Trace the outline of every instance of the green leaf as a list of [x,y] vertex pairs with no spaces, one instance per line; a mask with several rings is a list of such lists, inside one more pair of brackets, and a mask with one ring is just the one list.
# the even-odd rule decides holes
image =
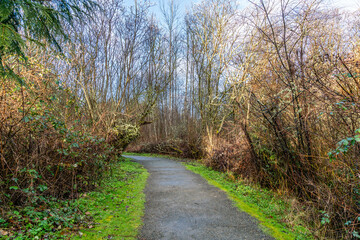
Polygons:
[[16,186],[12,186],[8,188],[11,190],[16,190],[20,189]]
[[354,236],[352,237],[359,238],[360,238],[360,236],[358,232],[357,231],[353,231],[352,235]]
[[38,188],[41,192],[43,192],[49,188],[45,185],[39,185]]
[[70,145],[72,146],[71,147],[75,148],[79,148],[79,144],[78,143],[74,143]]
[[347,226],[351,224],[353,222],[349,220],[350,221],[345,222],[345,224],[343,225]]
[[341,147],[342,146],[347,146],[349,143],[350,142],[346,139],[341,140],[339,143],[338,141],[338,145]]

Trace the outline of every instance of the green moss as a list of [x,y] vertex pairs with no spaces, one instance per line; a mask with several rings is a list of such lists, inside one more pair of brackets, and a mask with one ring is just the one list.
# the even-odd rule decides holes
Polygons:
[[284,201],[271,192],[263,189],[257,189],[238,181],[231,180],[226,173],[221,173],[210,169],[198,163],[189,163],[191,164],[184,163],[186,168],[202,176],[211,184],[221,189],[227,193],[230,199],[234,201],[235,205],[241,210],[245,212],[259,220],[260,227],[267,233],[276,239],[287,240],[294,239],[298,240],[305,239],[313,239],[311,232],[300,224],[293,226],[288,226],[286,223],[287,214],[286,216],[287,209],[291,208],[290,204]]
[[112,173],[104,180],[101,190],[92,192],[79,200],[80,204],[84,205],[88,210],[88,214],[94,217],[94,223],[89,225],[87,229],[82,229],[70,239],[136,239],[139,229],[142,224],[142,219],[145,200],[145,196],[143,192],[145,186],[148,173],[140,164],[127,160],[117,163],[112,169]]
[[112,143],[116,148],[120,149],[124,149],[133,141],[140,135],[140,130],[138,126],[130,124],[119,124],[121,125],[117,125],[111,129],[111,133],[109,134],[114,136]]

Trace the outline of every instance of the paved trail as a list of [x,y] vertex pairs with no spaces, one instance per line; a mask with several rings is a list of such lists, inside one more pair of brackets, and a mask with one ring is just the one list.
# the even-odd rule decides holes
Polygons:
[[235,240],[245,239],[250,240],[273,239],[265,234],[258,228],[256,220],[247,214],[239,211],[227,197],[225,193],[215,187],[208,184],[202,177],[187,170],[179,163],[170,159],[148,157],[132,156],[126,156],[132,158],[137,162],[142,164],[150,173],[145,191],[146,197],[144,224],[140,234],[139,239],[144,240],[167,240],[174,239],[178,240],[182,239],[187,240],[193,239],[206,240],[228,239]]

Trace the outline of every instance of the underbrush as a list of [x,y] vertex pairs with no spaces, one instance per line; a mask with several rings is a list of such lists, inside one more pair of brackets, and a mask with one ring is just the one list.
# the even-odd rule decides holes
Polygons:
[[359,207],[360,209],[359,181],[356,175],[358,172],[358,164],[356,158],[349,162],[346,158],[346,152],[351,149],[351,144],[356,145],[355,137],[346,141],[349,146],[344,146],[340,143],[337,149],[329,153],[330,159],[313,158],[312,163],[302,160],[296,164],[292,165],[282,162],[282,160],[269,150],[264,147],[257,149],[253,149],[245,142],[230,141],[219,137],[211,136],[205,142],[207,155],[203,160],[204,164],[212,169],[222,172],[229,173],[236,179],[240,178],[259,185],[265,188],[293,198],[296,203],[295,206],[289,205],[289,208],[294,208],[294,213],[298,212],[296,208],[306,209],[306,211],[300,211],[303,222],[308,222],[307,226],[315,237],[321,239],[356,239],[360,238],[359,232],[360,222]]
[[10,56],[8,61],[12,60],[14,65],[9,65],[15,73],[17,77],[1,76],[0,89],[0,222],[0,235],[24,237],[25,239],[42,238],[50,238],[52,233],[81,225],[85,218],[81,209],[76,207],[70,200],[78,198],[82,193],[90,191],[99,186],[99,181],[103,178],[103,174],[109,170],[114,162],[119,161],[117,156],[122,150],[118,146],[125,134],[125,130],[113,133],[110,139],[102,124],[94,121],[83,107],[80,101],[69,87],[58,81],[56,76],[42,66],[38,59],[29,58],[25,64],[16,64],[19,60]]
[[0,238],[3,239],[65,239],[67,231],[73,231],[83,226],[87,226],[89,221],[91,221],[91,217],[85,214],[86,210],[76,202],[69,200],[61,200],[54,198],[39,197],[36,202],[29,203],[25,206],[11,208],[7,211],[3,213],[0,219]]
[[13,206],[24,206],[38,197],[55,197],[61,199],[75,198],[81,192],[90,190],[95,187],[97,182],[117,153],[116,149],[105,141],[105,135],[89,131],[89,121],[76,98],[69,89],[60,82],[34,59],[29,59],[29,66],[21,68],[18,73],[23,78],[20,83],[5,76],[2,80],[0,86],[0,107],[1,111],[0,120],[0,196],[1,210]]
[[119,159],[116,163],[111,164],[111,170],[105,172],[98,187],[93,191],[85,193],[77,200],[60,200],[55,198],[35,197],[32,202],[24,206],[13,207],[3,214],[0,220],[0,238],[9,239],[75,239],[79,238],[84,239],[107,238],[116,239],[120,238],[134,239],[137,235],[138,230],[142,223],[141,218],[143,213],[145,198],[143,191],[148,173],[140,164],[124,159]]
[[193,139],[189,142],[186,138],[184,139],[175,139],[163,141],[156,142],[142,143],[136,142],[130,145],[126,150],[130,152],[139,153],[161,154],[184,158],[198,159],[203,156],[203,151],[200,146],[201,146],[201,139],[199,138]]

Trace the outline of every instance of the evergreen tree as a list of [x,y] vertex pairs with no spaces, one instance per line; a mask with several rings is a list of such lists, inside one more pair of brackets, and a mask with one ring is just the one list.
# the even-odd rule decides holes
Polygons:
[[93,1],[89,0],[0,0],[0,75],[12,73],[11,69],[4,62],[4,56],[9,55],[14,55],[26,60],[23,50],[26,41],[31,41],[41,45],[40,41],[44,40],[57,50],[62,51],[56,39],[60,37],[67,38],[62,25],[66,23],[72,24],[74,18],[81,18],[85,16],[87,12],[93,9],[96,5]]

